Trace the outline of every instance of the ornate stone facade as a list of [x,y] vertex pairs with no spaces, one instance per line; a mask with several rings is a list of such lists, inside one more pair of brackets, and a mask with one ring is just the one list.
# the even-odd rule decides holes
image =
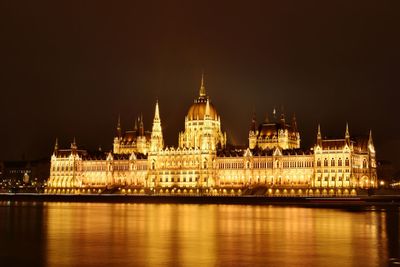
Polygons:
[[106,153],[100,151],[93,153],[78,149],[74,140],[70,149],[60,150],[56,144],[51,160],[51,167],[47,193],[91,193],[112,192],[113,188],[123,193],[192,194],[244,194],[250,190],[253,194],[259,192],[266,195],[338,195],[355,194],[355,189],[377,187],[376,160],[375,150],[371,132],[368,136],[351,138],[347,125],[343,139],[323,139],[319,125],[315,146],[307,150],[300,149],[300,135],[295,117],[288,124],[283,113],[278,120],[274,111],[272,120],[266,119],[258,128],[254,117],[249,134],[249,148],[240,148],[227,145],[226,134],[221,129],[221,119],[206,92],[202,77],[199,96],[189,108],[185,121],[185,130],[179,134],[179,147],[164,147],[158,100],[155,106],[152,132],[144,132],[143,119],[139,118],[133,130],[122,133],[120,121],[118,121],[117,132],[113,145],[113,151]]

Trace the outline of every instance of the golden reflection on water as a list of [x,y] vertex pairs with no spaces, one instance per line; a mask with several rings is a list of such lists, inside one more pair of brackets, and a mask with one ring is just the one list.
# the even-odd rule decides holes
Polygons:
[[388,246],[385,212],[350,212],[339,210],[304,208],[300,207],[221,205],[129,204],[114,204],[48,203],[45,208],[47,221],[47,266],[144,266],[191,266],[195,265],[206,266],[246,265],[271,266],[378,266],[386,265],[388,261]]

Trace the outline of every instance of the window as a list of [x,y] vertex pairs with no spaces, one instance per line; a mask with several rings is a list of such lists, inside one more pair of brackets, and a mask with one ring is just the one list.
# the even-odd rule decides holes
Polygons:
[[331,166],[335,166],[335,161],[333,157],[331,160]]
[[338,166],[342,166],[342,159],[340,157],[338,161]]
[[345,166],[349,166],[349,159],[347,157],[345,160]]
[[325,167],[328,166],[328,159],[326,157],[324,160],[324,165]]
[[363,161],[363,168],[367,168],[367,162],[365,158]]

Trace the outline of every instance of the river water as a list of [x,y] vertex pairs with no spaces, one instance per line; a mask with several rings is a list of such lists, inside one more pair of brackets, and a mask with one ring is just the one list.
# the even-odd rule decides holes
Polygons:
[[0,202],[0,266],[204,266],[333,266],[337,267],[352,266],[400,266],[400,221],[399,208],[381,209],[372,208],[347,210],[297,207],[233,205],[156,204],[54,203],[26,203]]

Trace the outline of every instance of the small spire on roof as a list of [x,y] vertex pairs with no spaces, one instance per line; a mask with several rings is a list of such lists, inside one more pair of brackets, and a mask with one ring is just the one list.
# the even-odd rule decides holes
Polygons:
[[265,117],[264,121],[265,123],[269,123],[269,118],[268,113],[267,111]]
[[293,112],[292,123],[292,127],[293,131],[297,132],[298,131],[297,124],[296,114],[294,113]]
[[251,126],[250,130],[254,132],[256,131],[256,126],[257,128],[256,121],[256,113],[254,108],[253,113],[252,119]]
[[205,116],[206,118],[210,118],[210,106],[209,99],[207,99],[206,105]]
[[317,137],[317,145],[321,147],[322,147],[322,138],[320,124],[318,124]]
[[317,138],[320,139],[322,138],[320,124],[318,124]]
[[54,149],[54,153],[56,153],[57,152],[59,147],[58,144],[58,138],[56,138],[55,141]]
[[135,119],[134,127],[134,131],[137,131],[138,127],[137,122],[138,122],[138,118]]
[[368,141],[369,143],[373,143],[372,132],[372,131],[370,128],[369,135],[369,140]]
[[346,140],[348,138],[350,138],[349,129],[348,123],[346,121],[346,129],[345,136]]
[[204,97],[206,96],[206,92],[204,82],[204,72],[202,72],[201,82],[200,91],[199,93],[200,97]]
[[159,112],[159,108],[158,99],[156,101],[155,113],[154,120],[157,120],[155,119],[159,120],[160,118]]
[[75,152],[77,148],[76,142],[76,138],[74,136],[73,141],[71,144],[71,151],[72,149],[74,153]]
[[118,116],[117,129],[117,134],[119,138],[121,135],[121,124],[120,113]]
[[141,112],[139,127],[140,135],[140,136],[144,136],[144,127],[143,116]]

